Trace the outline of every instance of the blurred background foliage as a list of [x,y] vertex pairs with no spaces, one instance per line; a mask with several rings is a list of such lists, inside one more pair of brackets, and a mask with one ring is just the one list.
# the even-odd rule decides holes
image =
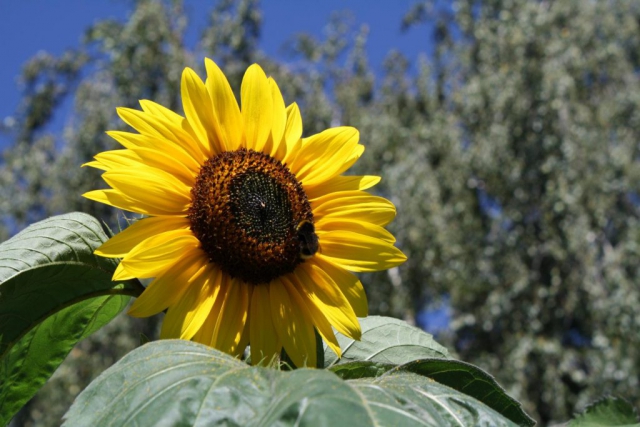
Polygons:
[[[203,55],[215,59],[238,90],[245,67],[257,61],[279,82],[287,102],[297,101],[303,113],[305,136],[339,124],[357,126],[367,150],[353,172],[381,174],[384,181],[374,190],[395,202],[399,214],[390,227],[410,260],[397,270],[363,276],[372,313],[400,317],[429,329],[461,359],[478,365],[492,374],[543,425],[561,422],[602,394],[613,393],[640,404],[639,146],[640,134],[640,3],[633,0],[582,1],[474,0],[413,2],[398,28],[429,27],[433,57],[411,58],[389,51],[383,75],[374,75],[366,56],[367,29],[353,28],[340,12],[328,23],[325,39],[299,34],[287,45],[288,61],[270,59],[259,50],[261,11],[257,0],[219,0],[210,12],[210,22],[196,46],[185,46],[184,36],[188,23],[181,1],[137,0],[127,22],[103,21],[88,29],[83,45],[59,57],[40,54],[23,66],[23,97],[11,135],[15,143],[4,152],[0,172],[1,239],[48,215],[79,210],[116,225],[123,214],[79,197],[85,191],[103,187],[98,172],[78,167],[98,152],[119,148],[104,132],[110,129],[126,129],[115,113],[116,106],[138,107],[138,99],[151,99],[180,112],[179,81],[184,66],[192,66],[203,76]],[[156,338],[158,319],[138,321],[123,315],[95,336],[79,344],[44,389],[15,418],[11,425],[57,425],[75,395],[104,369],[139,344],[139,333]],[[73,97],[75,114],[62,134],[51,134],[47,125],[65,97]],[[446,321],[438,329],[433,321],[438,316]]]

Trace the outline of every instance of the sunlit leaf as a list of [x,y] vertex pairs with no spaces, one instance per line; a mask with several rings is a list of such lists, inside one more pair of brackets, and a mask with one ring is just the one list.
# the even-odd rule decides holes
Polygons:
[[423,376],[408,372],[395,372],[375,378],[344,380],[325,370],[300,369],[286,372],[268,368],[252,367],[214,349],[195,343],[177,340],[165,340],[147,344],[133,351],[102,374],[80,394],[65,416],[65,426],[88,425],[97,427],[111,425],[191,425],[198,426],[229,425],[256,426],[287,425],[384,426],[511,426],[515,424],[475,399]]
[[505,390],[497,383],[493,377],[476,366],[460,361],[449,359],[426,359],[411,362],[396,368],[397,371],[411,372],[429,377],[441,383],[475,398],[487,405],[509,419],[522,426],[535,426],[535,421],[528,416],[522,409],[521,404],[506,394]]
[[93,251],[107,239],[98,221],[85,214],[74,213],[50,218],[34,224],[0,245],[0,424],[6,424],[20,407],[33,396],[52,374],[76,343],[106,324],[126,306],[130,295],[138,295],[139,289],[134,282],[112,282],[111,277],[116,266],[116,261],[93,256]]
[[357,379],[371,377],[378,377],[393,369],[397,368],[397,365],[379,363],[366,361],[354,361],[352,362],[335,365],[329,368],[329,370],[344,379]]
[[508,396],[492,376],[473,365],[450,359],[447,350],[435,341],[431,335],[400,320],[387,317],[371,316],[360,320],[363,332],[361,340],[355,341],[340,334],[336,334],[343,350],[343,357],[338,361],[331,351],[325,351],[326,365],[335,373],[345,379],[353,379],[369,377],[378,377],[390,371],[411,372],[428,377],[477,399],[519,425],[531,426],[535,423],[522,409],[520,403]]
[[569,423],[568,427],[636,427],[640,426],[637,413],[631,404],[621,398],[615,397],[607,397],[588,406],[583,413],[579,415]]
[[371,316],[359,319],[362,330],[361,340],[357,341],[336,332],[336,336],[343,352],[342,358],[338,360],[335,354],[329,348],[325,348],[325,367],[356,361],[369,361],[387,364],[400,365],[417,359],[432,358],[449,358],[448,350],[436,342],[431,335],[398,319],[381,316]]

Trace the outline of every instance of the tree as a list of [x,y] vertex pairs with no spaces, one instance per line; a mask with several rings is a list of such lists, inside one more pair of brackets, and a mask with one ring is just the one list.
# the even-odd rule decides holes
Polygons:
[[[438,112],[421,113],[412,108],[405,114],[410,125],[396,130],[395,134],[417,135],[395,152],[415,160],[393,164],[392,169],[404,166],[401,179],[388,181],[388,189],[400,188],[400,207],[399,238],[412,243],[409,268],[401,272],[415,300],[434,292],[450,292],[454,313],[452,340],[461,358],[493,371],[543,424],[562,421],[602,392],[617,393],[638,400],[638,319],[634,312],[638,306],[638,125],[638,5],[628,1],[594,2],[462,1],[452,10],[427,2],[418,4],[407,18],[407,24],[435,19],[437,54],[432,68],[436,78],[420,76],[413,85],[430,81],[436,86],[425,101],[420,92],[412,97],[415,106],[436,104]],[[418,175],[435,183],[421,187],[409,177]],[[445,79],[439,78],[443,66]]]
[[[212,10],[210,23],[196,47],[185,45],[184,34],[188,22],[180,1],[138,0],[127,22],[102,21],[90,28],[83,45],[61,57],[39,56],[25,65],[23,102],[14,128],[15,144],[5,153],[0,182],[0,205],[6,230],[11,232],[50,214],[78,210],[92,214],[114,226],[124,225],[121,214],[80,198],[80,193],[100,187],[99,174],[77,167],[98,152],[118,148],[104,131],[125,128],[114,112],[117,106],[136,107],[139,99],[151,99],[179,112],[179,78],[185,65],[202,71],[201,56],[211,56],[222,65],[236,91],[248,64],[258,61],[280,83],[287,102],[299,102],[307,135],[337,123],[358,127],[367,150],[354,173],[379,173],[384,181],[375,189],[396,204],[399,213],[391,228],[410,260],[396,271],[363,276],[372,312],[411,319],[444,297],[454,311],[449,330],[437,338],[457,350],[458,356],[495,374],[511,395],[524,402],[526,410],[544,424],[562,421],[606,391],[640,402],[640,360],[638,266],[638,156],[640,91],[638,80],[640,6],[629,0],[603,2],[502,0],[415,3],[400,25],[410,31],[426,31],[425,46],[434,46],[434,55],[416,60],[390,51],[383,76],[374,76],[365,54],[367,28],[355,29],[338,14],[329,23],[324,41],[300,34],[290,43],[291,62],[279,63],[259,51],[261,13],[256,0],[222,0]],[[155,323],[135,323],[125,316],[79,346],[59,372],[16,421],[55,425],[77,392],[107,366],[136,345],[131,330],[155,337]],[[76,114],[62,136],[46,133],[49,120],[66,96],[74,96]],[[64,400],[54,397],[54,388],[65,388]]]

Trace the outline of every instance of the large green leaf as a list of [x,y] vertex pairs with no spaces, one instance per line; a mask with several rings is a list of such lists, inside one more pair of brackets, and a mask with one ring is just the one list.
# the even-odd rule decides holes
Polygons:
[[335,333],[342,350],[342,359],[337,359],[335,353],[325,346],[325,367],[357,361],[368,361],[385,364],[399,365],[407,363],[417,359],[432,358],[449,358],[448,350],[436,342],[431,335],[398,319],[380,316],[371,316],[359,319],[362,331],[361,341],[356,341],[341,334]]
[[523,411],[519,402],[507,395],[505,391],[500,387],[493,377],[475,366],[467,363],[449,359],[421,359],[399,366],[374,362],[358,361],[334,365],[330,370],[344,379],[356,379],[386,375],[398,372],[410,372],[428,377],[463,393],[475,398],[517,424],[523,426],[532,426],[536,423]]
[[495,380],[492,376],[475,366],[465,362],[455,360],[435,359],[426,359],[410,362],[395,369],[399,371],[411,372],[426,376],[459,391],[472,396],[516,423],[523,426],[535,426],[535,421],[528,416],[522,409],[521,404],[506,394],[504,390]]
[[618,397],[606,397],[588,406],[583,413],[579,415],[569,423],[569,427],[639,427],[640,425],[636,411],[630,403]]
[[325,349],[325,365],[342,378],[351,379],[380,376],[390,371],[411,372],[428,377],[477,399],[519,425],[530,426],[536,424],[522,409],[520,403],[509,396],[497,383],[493,377],[475,366],[467,363],[449,359],[447,350],[436,342],[431,335],[400,320],[387,317],[372,316],[360,320],[363,333],[360,341],[355,341],[340,334],[336,334],[343,350],[343,357],[339,361],[330,350]]
[[130,295],[138,295],[141,289],[136,282],[112,282],[111,277],[117,265],[115,261],[94,256],[93,251],[107,239],[98,221],[89,215],[74,213],[50,218],[34,224],[0,245],[0,424],[6,424],[19,408],[37,392],[64,359],[76,343],[110,321],[126,306]]
[[208,347],[187,341],[165,340],[147,344],[133,351],[103,373],[80,394],[64,418],[66,426],[87,425],[97,427],[110,425],[179,425],[200,426],[223,425],[252,426],[325,425],[376,426],[511,426],[515,424],[475,399],[423,376],[408,372],[396,372],[378,377],[345,381],[325,370],[302,369],[286,372],[260,367],[251,367],[242,362]]
[[344,379],[358,379],[370,377],[378,377],[392,370],[397,368],[397,365],[388,364],[366,361],[356,361],[352,362],[335,365],[327,369]]

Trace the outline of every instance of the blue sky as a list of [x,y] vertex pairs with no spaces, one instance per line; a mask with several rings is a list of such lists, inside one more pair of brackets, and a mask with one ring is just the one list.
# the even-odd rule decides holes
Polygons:
[[[15,113],[20,100],[20,85],[18,78],[22,65],[39,51],[47,51],[57,56],[67,49],[78,46],[86,28],[96,21],[108,18],[125,20],[131,9],[132,2],[127,0],[0,0],[0,57],[2,61],[0,68],[0,122]],[[351,11],[356,26],[366,23],[369,27],[368,54],[373,67],[379,74],[385,54],[392,49],[398,49],[414,61],[429,43],[428,28],[420,27],[404,33],[400,31],[400,23],[403,15],[415,1],[409,0],[391,0],[375,2],[368,0],[326,0],[322,1],[266,0],[262,2],[263,20],[263,29],[261,49],[270,56],[283,59],[282,45],[295,34],[303,32],[322,37],[324,28],[333,11]],[[185,6],[190,18],[188,40],[193,46],[199,33],[205,28],[214,0],[185,0]],[[67,117],[57,117],[54,126],[62,126]],[[8,142],[8,138],[0,136],[0,148],[4,148]],[[71,114],[68,108],[62,115]]]

